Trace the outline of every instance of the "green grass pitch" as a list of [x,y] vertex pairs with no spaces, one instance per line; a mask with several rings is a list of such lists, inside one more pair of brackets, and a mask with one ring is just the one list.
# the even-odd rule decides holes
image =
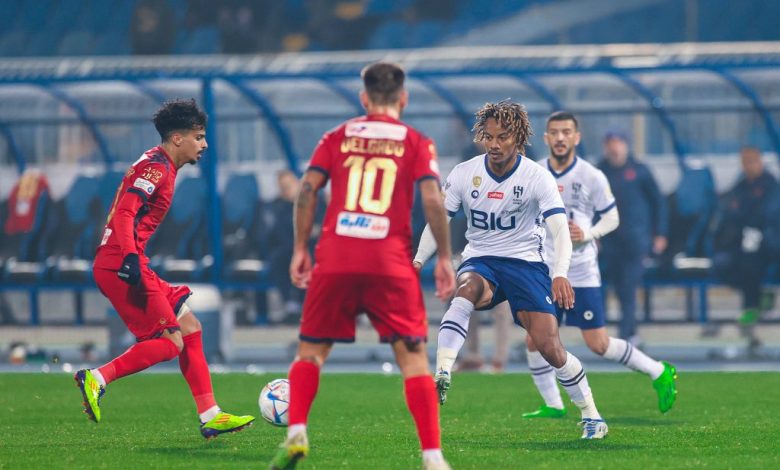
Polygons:
[[[540,405],[529,374],[490,375],[456,374],[448,403],[441,410],[444,452],[454,469],[587,468],[780,468],[780,373],[688,373],[681,371],[678,400],[674,408],[666,417],[657,412],[656,399],[648,378],[636,373],[588,374],[596,400],[611,429],[605,441],[580,441],[577,409],[570,404],[568,417],[561,420],[522,420],[519,415]],[[183,379],[177,374],[140,374],[111,384],[102,402],[103,421],[96,425],[81,414],[81,399],[70,374],[0,374],[0,468],[265,468],[286,432],[261,420],[243,432],[207,441],[199,435],[193,403]],[[420,455],[413,425],[403,400],[401,379],[398,375],[324,374],[309,424],[311,455],[298,466],[303,469],[420,469]],[[265,382],[280,375],[223,374],[213,377],[217,397],[223,409],[236,413],[258,414],[257,394]]]

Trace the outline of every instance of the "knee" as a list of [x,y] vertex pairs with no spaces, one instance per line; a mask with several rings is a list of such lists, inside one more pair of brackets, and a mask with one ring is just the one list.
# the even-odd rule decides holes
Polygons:
[[483,293],[483,286],[479,279],[475,279],[471,277],[465,277],[458,285],[455,296],[464,298],[476,305]]
[[167,337],[174,345],[177,349],[180,354],[183,351],[184,345],[183,339],[181,333],[179,332],[175,332],[177,333],[167,336]]

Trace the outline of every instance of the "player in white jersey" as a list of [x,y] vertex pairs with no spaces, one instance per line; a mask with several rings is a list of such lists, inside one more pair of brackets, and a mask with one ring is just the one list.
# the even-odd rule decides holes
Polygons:
[[[609,336],[605,327],[605,311],[602,293],[596,240],[617,228],[619,220],[616,204],[605,175],[590,163],[576,156],[576,148],[581,138],[576,117],[571,112],[559,111],[548,116],[544,138],[550,149],[550,156],[545,165],[555,178],[567,212],[573,248],[568,277],[573,287],[577,301],[573,309],[556,308],[560,324],[580,327],[586,345],[596,354],[646,374],[651,378],[658,396],[660,412],[666,412],[671,408],[676,398],[676,370],[671,364],[654,360],[624,340]],[[546,403],[539,410],[524,414],[523,418],[550,417],[563,417],[566,413],[557,384],[554,370],[538,350],[532,337],[526,336],[527,358],[534,382]],[[545,244],[545,256],[548,266],[554,257],[553,247]],[[598,222],[592,223],[597,216]]]
[[[608,428],[597,409],[580,361],[564,349],[560,341],[553,302],[567,309],[574,306],[574,293],[566,277],[572,248],[564,206],[553,177],[546,169],[522,155],[532,131],[527,114],[521,105],[507,101],[484,104],[476,114],[474,141],[483,145],[487,152],[456,166],[447,178],[445,186],[445,206],[451,218],[462,207],[469,223],[466,235],[468,243],[463,253],[463,262],[459,268],[456,294],[440,325],[435,379],[442,405],[450,385],[453,364],[466,338],[470,316],[475,309],[489,309],[507,299],[515,322],[526,329],[543,357],[552,365],[559,381],[582,412],[583,439],[598,439],[606,436]],[[427,226],[413,264],[418,268],[435,252],[435,242]],[[545,223],[549,227],[556,254],[551,276],[543,257],[546,234]]]

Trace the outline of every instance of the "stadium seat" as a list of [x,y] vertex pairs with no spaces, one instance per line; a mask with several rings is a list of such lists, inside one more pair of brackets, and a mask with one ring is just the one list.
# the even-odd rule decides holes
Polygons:
[[12,190],[6,203],[5,217],[2,223],[3,238],[0,248],[0,263],[2,270],[0,276],[5,282],[26,283],[35,283],[41,280],[43,273],[43,266],[40,262],[40,252],[41,240],[51,203],[48,182],[45,176],[35,171],[29,171],[24,173]]
[[88,31],[70,31],[61,40],[57,50],[57,54],[63,56],[81,56],[90,55],[93,51],[95,40],[94,36]]
[[82,175],[77,177],[64,197],[53,204],[46,227],[43,246],[46,251],[41,258],[46,260],[46,270],[49,280],[75,282],[86,281],[91,278],[91,263],[98,241],[98,235],[103,217],[99,196],[100,180],[95,177]]
[[168,214],[150,241],[146,251],[150,255],[152,268],[170,281],[191,281],[204,279],[208,270],[213,263],[213,258],[207,254],[207,234],[206,219],[207,189],[205,180],[201,178],[185,178],[178,183]]
[[222,198],[223,236],[225,276],[228,280],[257,281],[267,274],[267,270],[261,258],[260,234],[261,220],[261,208],[257,180],[254,174],[234,174],[228,180]]

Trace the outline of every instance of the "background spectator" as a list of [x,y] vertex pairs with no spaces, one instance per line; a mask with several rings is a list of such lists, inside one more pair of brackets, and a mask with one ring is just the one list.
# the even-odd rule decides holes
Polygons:
[[136,6],[132,19],[131,32],[132,53],[140,55],[149,55],[168,54],[172,52],[177,30],[173,12],[166,0],[140,0]]
[[744,326],[751,326],[758,320],[762,309],[762,282],[767,273],[771,260],[771,248],[776,241],[766,237],[767,230],[774,233],[773,220],[769,216],[769,211],[777,208],[778,185],[774,177],[764,170],[760,149],[753,147],[744,147],[740,153],[743,174],[731,190],[726,193],[722,199],[716,224],[715,243],[715,271],[723,280],[741,291],[743,312],[739,322]]
[[619,333],[620,337],[635,344],[638,342],[636,323],[636,292],[644,273],[644,259],[650,254],[660,255],[666,248],[667,221],[665,201],[649,169],[630,155],[628,139],[623,132],[610,132],[605,135],[603,143],[604,159],[598,166],[605,174],[613,191],[620,216],[620,226],[602,239],[601,259],[604,277],[614,289],[620,303],[621,315]]

